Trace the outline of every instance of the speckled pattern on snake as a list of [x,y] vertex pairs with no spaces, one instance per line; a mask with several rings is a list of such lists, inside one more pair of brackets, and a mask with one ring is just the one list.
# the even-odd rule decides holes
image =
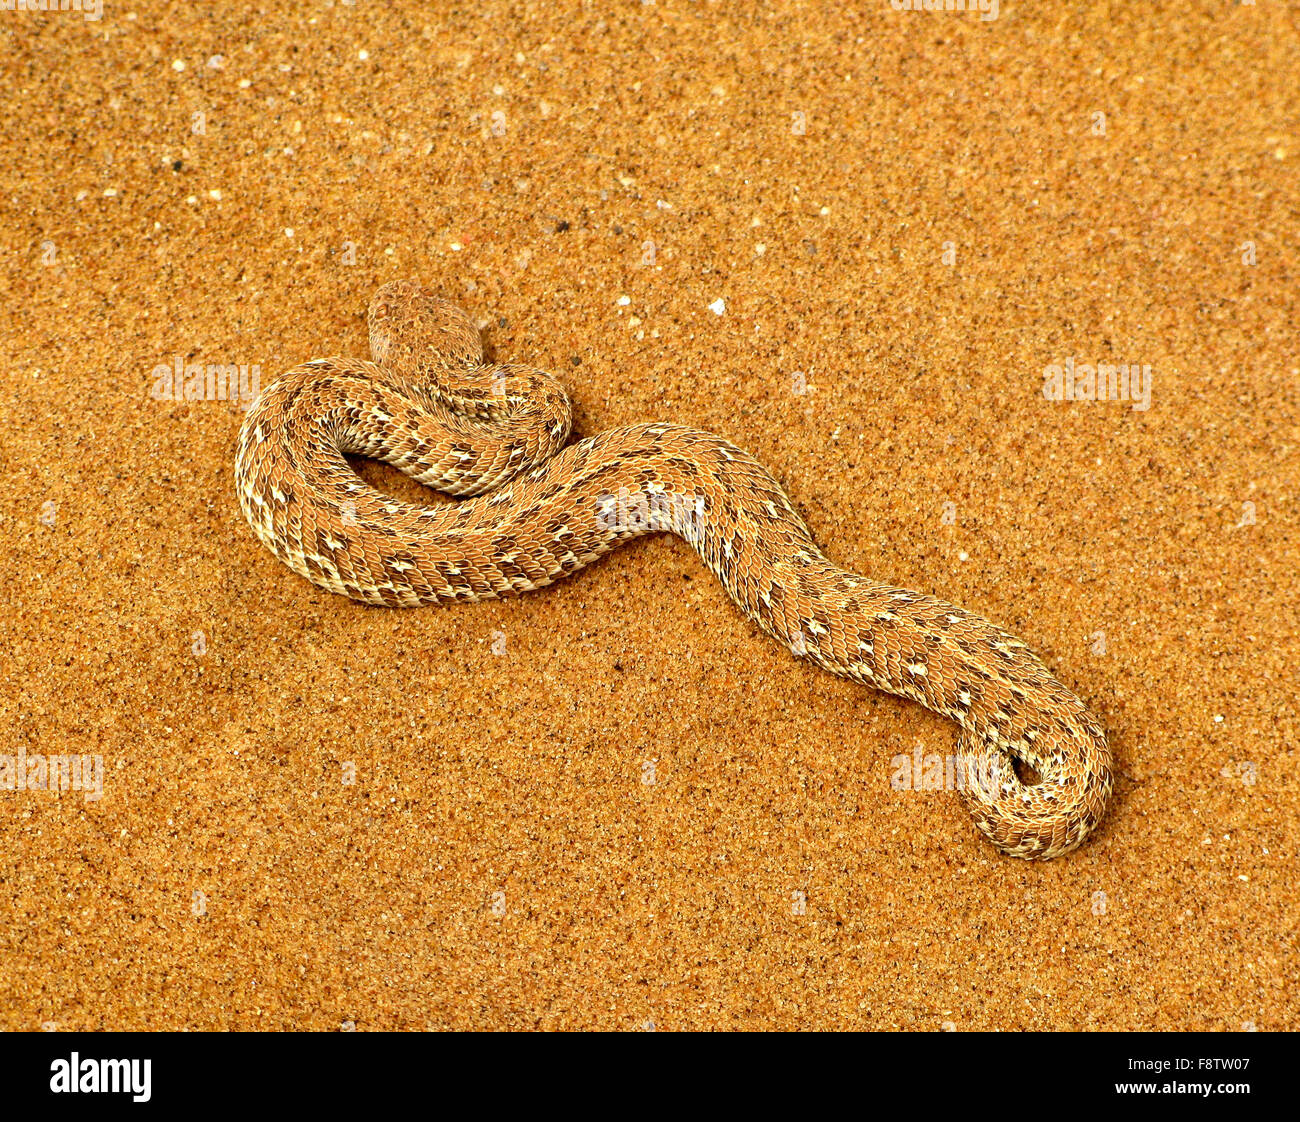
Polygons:
[[[257,537],[289,567],[324,589],[375,605],[404,606],[509,596],[541,588],[574,572],[626,540],[666,529],[688,541],[748,618],[806,660],[868,686],[915,700],[961,726],[955,757],[964,800],[981,831],[1006,854],[1045,860],[1075,848],[1099,822],[1112,787],[1111,756],[1103,730],[1079,698],[1058,682],[1022,642],[978,616],[931,596],[883,584],[838,567],[824,556],[778,482],[757,461],[718,435],[668,423],[637,424],[608,430],[567,446],[572,411],[564,388],[547,373],[519,364],[484,365],[478,330],[463,311],[408,282],[391,282],[379,290],[368,309],[372,362],[342,358],[317,359],[293,368],[266,388],[244,418],[234,470],[240,504]],[[424,506],[398,501],[364,483],[344,459],[346,453],[384,461],[462,502]],[[1021,781],[1013,757],[1035,769],[1038,782]]]

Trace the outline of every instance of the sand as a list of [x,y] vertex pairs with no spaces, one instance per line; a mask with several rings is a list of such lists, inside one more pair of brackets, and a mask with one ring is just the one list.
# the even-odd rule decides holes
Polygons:
[[[102,791],[0,790],[0,1024],[9,1029],[889,1028],[912,1029],[1297,1028],[1297,375],[1298,32],[1283,4],[1002,5],[997,17],[818,4],[621,3],[177,5],[107,0],[102,13],[0,12],[0,64],[8,97],[0,169],[3,421],[0,470],[2,753],[102,759]],[[314,589],[258,546],[239,512],[230,474],[241,401],[169,398],[175,364],[243,364],[247,392],[310,356],[366,353],[364,306],[377,286],[415,277],[475,315],[493,356],[555,370],[573,393],[578,434],[656,418],[721,432],[772,468],[832,559],[867,575],[950,599],[1015,631],[1100,715],[1116,752],[1118,786],[1102,829],[1074,855],[1042,865],[1003,858],[978,835],[954,792],[893,790],[899,756],[950,754],[957,730],[943,718],[802,664],[744,620],[687,545],[664,536],[637,541],[556,587],[513,601],[404,611],[371,609]],[[1047,400],[1044,370],[1070,363],[1082,393],[1085,365],[1128,364],[1151,375],[1118,400]],[[386,466],[359,467],[393,495],[437,501]]]

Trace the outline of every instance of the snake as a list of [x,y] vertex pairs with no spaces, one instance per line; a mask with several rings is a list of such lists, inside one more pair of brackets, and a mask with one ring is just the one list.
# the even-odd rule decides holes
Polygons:
[[[316,358],[290,369],[265,387],[245,414],[237,440],[233,476],[241,509],[258,540],[292,570],[321,588],[374,606],[403,607],[509,597],[540,589],[576,572],[624,542],[653,533],[674,533],[691,546],[747,618],[802,659],[863,685],[909,699],[957,723],[960,729],[953,757],[959,794],[982,834],[1007,856],[1048,860],[1076,848],[1100,821],[1112,789],[1112,756],[1100,722],[1021,640],[979,616],[938,598],[867,578],[834,564],[823,554],[783,487],[756,459],[717,434],[671,423],[632,423],[571,442],[572,404],[559,380],[526,364],[486,362],[478,327],[464,310],[411,280],[396,280],[379,287],[367,308],[371,359]],[[418,503],[399,500],[362,481],[347,456],[380,460],[457,501]]]

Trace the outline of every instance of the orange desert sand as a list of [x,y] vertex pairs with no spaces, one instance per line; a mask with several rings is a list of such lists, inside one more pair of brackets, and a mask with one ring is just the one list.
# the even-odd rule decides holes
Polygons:
[[[0,184],[3,608],[0,780],[84,754],[93,790],[0,789],[0,1024],[9,1029],[838,1028],[1297,1028],[1297,770],[1297,246],[1300,50],[1294,10],[1276,2],[1082,6],[1004,1],[994,17],[859,4],[709,2],[193,5],[88,0],[86,12],[0,11],[0,69],[7,93]],[[862,574],[950,599],[1022,636],[1103,721],[1116,757],[1116,789],[1103,825],[1079,851],[1045,865],[1004,858],[982,839],[953,791],[897,790],[902,761],[952,753],[952,723],[801,662],[746,621],[686,544],[661,535],[632,543],[556,587],[515,600],[403,611],[369,608],[315,589],[257,544],[235,501],[231,458],[246,399],[286,368],[317,355],[367,355],[364,308],[381,283],[414,277],[479,320],[490,355],[555,371],[574,397],[578,435],[654,418],[716,431],[752,453],[781,480],[831,559]],[[385,466],[358,464],[365,479],[407,500],[442,501]],[[1085,399],[1098,364],[1140,373],[1104,399]],[[224,401],[185,367],[244,367]]]

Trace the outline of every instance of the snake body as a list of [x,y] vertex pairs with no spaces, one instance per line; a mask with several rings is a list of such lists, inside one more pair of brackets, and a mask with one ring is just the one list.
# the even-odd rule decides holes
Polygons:
[[[716,434],[671,424],[638,424],[608,430],[567,446],[572,409],[563,388],[547,373],[519,364],[485,365],[478,330],[462,310],[408,282],[391,282],[379,290],[368,309],[372,362],[343,358],[317,359],[291,369],[267,387],[247,414],[238,439],[235,473],[239,502],[258,539],[293,570],[323,588],[373,605],[404,606],[508,596],[538,589],[576,571],[626,540],[654,532],[675,532],[691,544],[748,618],[797,653],[836,674],[916,701],[960,724],[956,766],[971,779],[960,791],[980,830],[1007,855],[1046,860],[1075,848],[1099,821],[1112,788],[1111,757],[1103,730],[1079,698],[1057,681],[1021,641],[982,618],[936,598],[877,582],[836,566],[821,553],[781,486],[756,460]],[[344,458],[348,453],[389,462],[420,482],[464,501],[427,507],[396,500],[363,483]],[[1038,782],[1024,782],[1013,765],[1017,758],[1037,772]]]

